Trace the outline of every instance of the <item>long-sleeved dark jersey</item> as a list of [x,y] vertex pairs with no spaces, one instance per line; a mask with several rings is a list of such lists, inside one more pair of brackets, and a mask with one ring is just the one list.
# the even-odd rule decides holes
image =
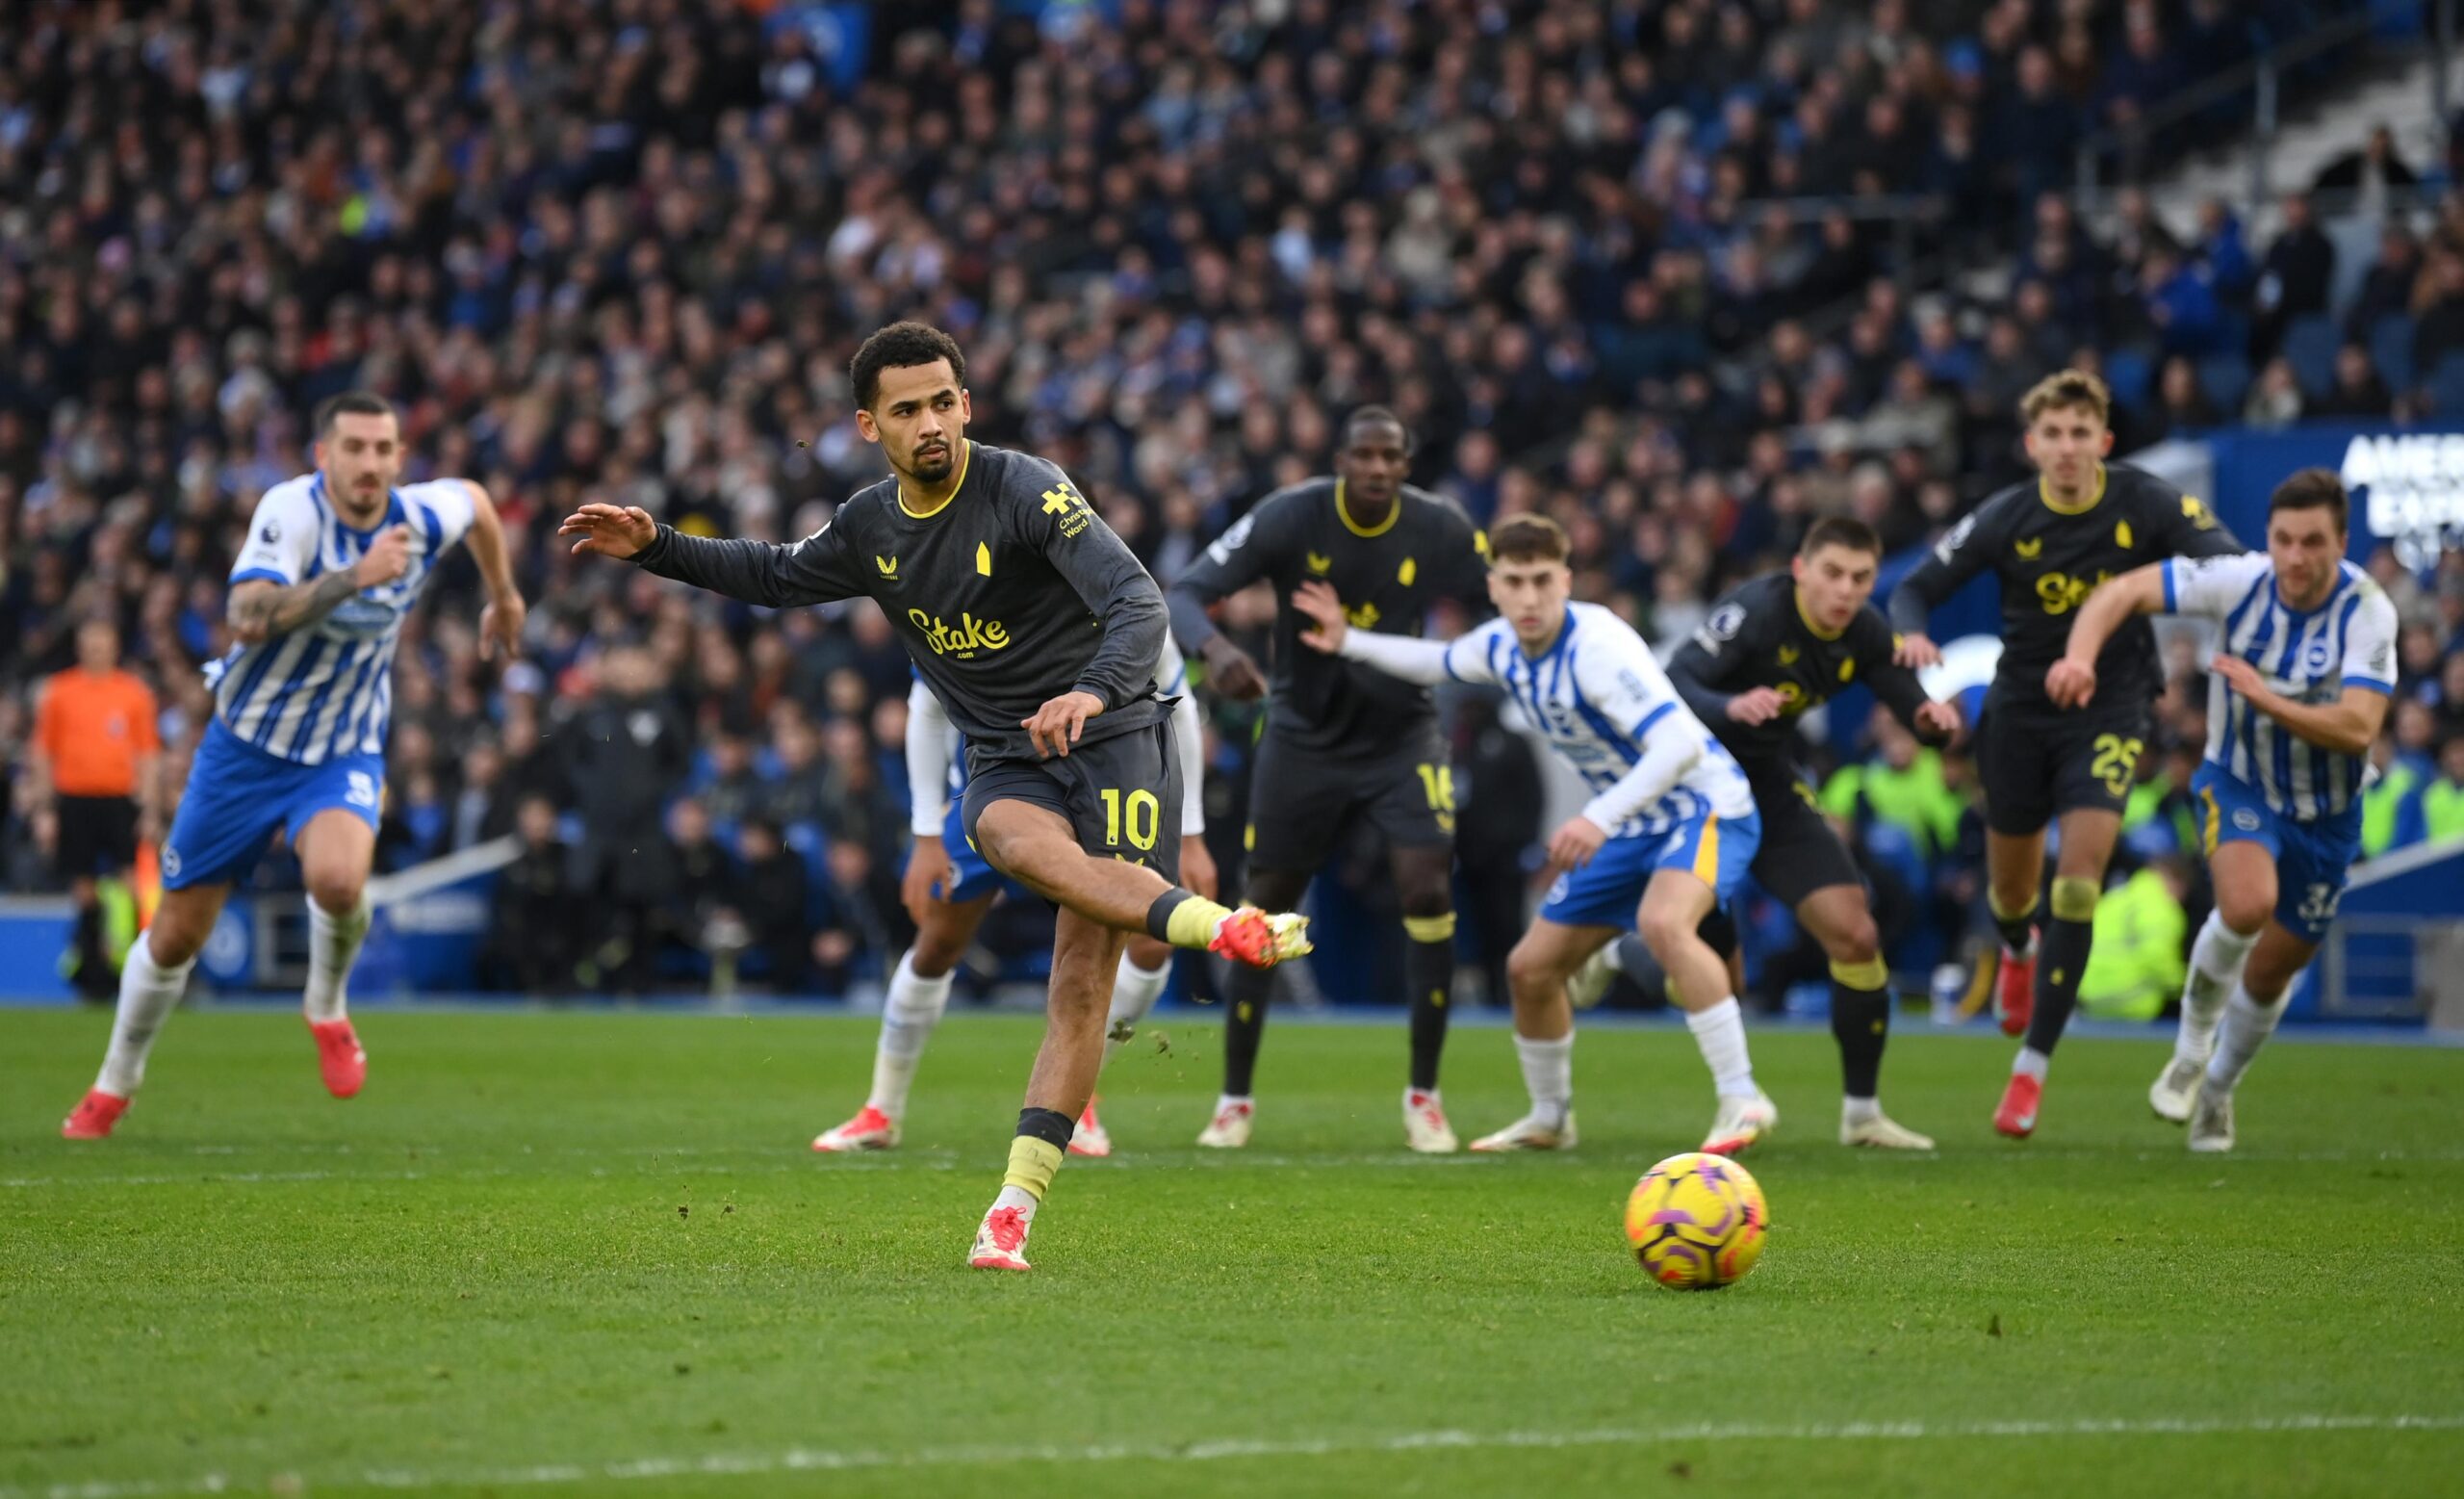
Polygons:
[[[1793,577],[1781,572],[1750,581],[1727,595],[1668,662],[1667,675],[1685,702],[1760,787],[1794,777],[1800,715],[1854,684],[1865,684],[1914,733],[1914,712],[1929,700],[1914,672],[1892,661],[1898,636],[1879,610],[1868,604],[1837,634],[1817,632],[1798,603]],[[1784,702],[1781,714],[1757,726],[1735,722],[1728,714],[1730,698],[1758,687],[1773,687]]]
[[1166,712],[1152,682],[1168,621],[1159,588],[1057,466],[1033,455],[968,442],[958,488],[942,506],[926,515],[908,509],[894,478],[860,490],[822,530],[793,544],[697,538],[661,525],[656,541],[634,559],[648,571],[757,604],[783,607],[868,595],[881,605],[949,718],[978,750],[1034,759],[1022,723],[1049,699],[1079,689],[1101,698],[1105,710],[1084,726],[1084,741],[1152,727]]
[[1343,600],[1355,629],[1418,634],[1430,603],[1440,597],[1485,599],[1486,539],[1458,506],[1407,484],[1383,522],[1373,528],[1358,525],[1346,508],[1341,480],[1318,478],[1270,494],[1217,539],[1175,582],[1170,595],[1172,626],[1185,651],[1194,657],[1216,632],[1205,607],[1263,578],[1273,585],[1279,604],[1270,674],[1270,731],[1304,747],[1350,755],[1377,754],[1393,749],[1434,721],[1430,692],[1367,666],[1302,647],[1297,637],[1309,621],[1290,605],[1293,593],[1305,582],[1327,582]]
[[[1990,569],[1999,577],[2004,646],[1987,703],[2054,710],[2043,689],[2046,671],[2065,654],[2074,611],[2097,585],[2133,568],[2175,556],[2209,556],[2245,551],[2203,502],[2142,470],[2117,463],[2103,467],[2093,496],[2076,510],[2058,509],[2037,479],[1994,493],[1948,532],[1890,595],[1890,619],[1905,633],[1923,633],[1930,609],[1980,572]],[[2115,703],[2152,700],[2163,688],[2163,674],[2148,620],[2135,616],[2115,633],[2097,660],[2100,698]]]

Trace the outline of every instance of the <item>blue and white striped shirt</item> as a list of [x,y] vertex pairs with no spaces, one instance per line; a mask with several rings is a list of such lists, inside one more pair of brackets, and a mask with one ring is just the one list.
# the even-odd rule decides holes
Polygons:
[[1549,652],[1535,659],[1525,654],[1508,621],[1494,618],[1447,644],[1445,670],[1457,681],[1500,685],[1597,798],[1615,785],[1641,761],[1647,739],[1665,735],[1690,736],[1700,741],[1701,752],[1669,791],[1606,832],[1615,839],[1658,836],[1698,815],[1739,818],[1756,810],[1749,785],[1737,762],[1681,701],[1645,642],[1616,613],[1596,604],[1570,603],[1564,626]]
[[271,755],[305,764],[319,764],[336,756],[384,752],[389,723],[393,656],[402,625],[441,556],[467,533],[475,515],[471,487],[460,479],[442,479],[393,489],[385,517],[370,530],[345,524],[319,471],[284,482],[266,493],[251,518],[249,539],[233,566],[231,584],[258,579],[288,586],[353,566],[382,530],[402,523],[412,530],[411,561],[402,577],[380,587],[363,589],[321,620],[252,646],[240,644],[206,669],[218,718],[228,732]]
[[[2396,676],[2397,612],[2380,586],[2350,561],[2341,562],[2336,582],[2324,600],[2313,609],[2296,610],[2284,604],[2268,553],[2167,560],[2163,573],[2166,612],[2213,618],[2221,626],[2218,650],[2250,661],[2272,691],[2303,704],[2331,703],[2352,686],[2392,694]],[[2367,770],[2367,757],[2339,754],[2299,739],[2216,677],[2212,678],[2206,760],[2260,792],[2272,810],[2301,821],[2345,814],[2357,804]]]

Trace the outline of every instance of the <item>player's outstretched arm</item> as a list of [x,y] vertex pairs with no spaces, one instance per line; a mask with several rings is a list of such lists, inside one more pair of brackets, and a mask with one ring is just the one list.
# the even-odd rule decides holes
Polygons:
[[836,601],[865,593],[864,582],[831,525],[793,544],[688,536],[654,519],[642,508],[594,503],[581,505],[559,526],[558,537],[571,537],[573,555],[593,554],[633,562],[646,571],[757,605],[783,607]]
[[507,659],[518,656],[527,610],[515,580],[500,516],[485,487],[464,479],[473,506],[473,519],[466,540],[490,597],[480,616],[480,653],[483,659],[491,659],[500,647]]
[[1312,621],[1311,627],[1300,633],[1300,642],[1323,653],[1358,660],[1397,678],[1421,685],[1434,685],[1449,679],[1449,644],[1415,637],[1381,633],[1351,629],[1340,600],[1331,585],[1322,582],[1302,583],[1292,595],[1292,606]]
[[321,620],[360,590],[395,582],[409,569],[411,535],[408,527],[397,524],[381,531],[352,567],[292,584],[279,584],[262,578],[245,580],[233,587],[226,603],[226,620],[237,639],[251,646]]
[[2058,708],[2080,708],[2092,701],[2096,689],[2096,660],[2116,632],[2131,617],[2163,611],[2166,606],[2164,563],[2142,566],[2095,587],[2076,613],[2064,656],[2047,670],[2046,692]]

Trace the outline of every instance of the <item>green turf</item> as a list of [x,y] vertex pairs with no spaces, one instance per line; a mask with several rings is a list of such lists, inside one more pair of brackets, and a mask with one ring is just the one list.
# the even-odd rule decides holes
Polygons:
[[[1709,1091],[1683,1032],[1594,1030],[1578,1048],[1582,1150],[1566,1158],[1418,1160],[1399,1150],[1400,1026],[1282,1027],[1270,1038],[1257,1143],[1243,1156],[1192,1148],[1217,1081],[1214,1029],[1168,1019],[1168,1052],[1133,1051],[1105,1081],[1118,1159],[1068,1165],[1033,1237],[1034,1276],[972,1274],[962,1258],[998,1173],[1035,1030],[1020,1020],[956,1017],[934,1042],[900,1154],[826,1162],[804,1143],[860,1100],[873,1033],[862,1021],[600,1014],[365,1015],[372,1081],[356,1102],[326,1100],[295,1017],[220,1012],[178,1017],[117,1139],[71,1146],[53,1134],[102,1047],[104,1016],[16,1012],[0,1018],[1,1493],[178,1491],[223,1474],[234,1492],[1002,1493],[1540,1493],[2261,1494],[2442,1492],[2464,1460],[2464,1051],[2294,1043],[2270,1051],[2243,1091],[2241,1154],[2193,1159],[2143,1103],[2157,1043],[2078,1040],[2063,1051],[2039,1139],[2008,1146],[1986,1127],[2008,1050],[1999,1038],[1901,1035],[1885,1074],[1894,1114],[1946,1142],[1936,1157],[1885,1159],[1832,1145],[1836,1074],[1827,1035],[1759,1033],[1756,1059],[1786,1120],[1753,1160],[1776,1220],[1762,1266],[1741,1286],[1709,1296],[1661,1292],[1624,1254],[1617,1209],[1640,1169],[1700,1137]],[[1448,1099],[1467,1135],[1519,1113],[1521,1087],[1503,1032],[1467,1029],[1451,1048]]]

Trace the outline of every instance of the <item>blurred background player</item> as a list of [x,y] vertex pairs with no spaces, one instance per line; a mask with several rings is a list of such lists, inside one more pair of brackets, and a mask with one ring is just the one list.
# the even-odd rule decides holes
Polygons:
[[38,796],[49,795],[56,818],[56,869],[69,890],[76,915],[69,954],[72,983],[88,998],[110,998],[116,991],[117,971],[109,950],[100,881],[124,875],[134,863],[141,823],[155,818],[156,774],[162,750],[155,695],[139,677],[119,666],[119,632],[109,619],[95,618],[80,623],[76,635],[77,665],[45,680],[27,751]]
[[[816,1137],[811,1148],[823,1153],[886,1150],[897,1147],[908,1097],[925,1047],[946,1008],[956,969],[997,897],[1035,897],[992,869],[967,842],[960,820],[966,780],[947,715],[919,676],[910,693],[907,731],[913,846],[902,884],[902,900],[918,928],[914,943],[902,956],[888,982],[870,1094],[857,1116]],[[1212,899],[1216,892],[1215,868],[1204,840],[1202,729],[1188,687],[1184,659],[1167,637],[1155,679],[1158,692],[1173,699],[1173,734],[1182,772],[1180,877],[1185,888]],[[1170,977],[1171,946],[1141,933],[1130,940],[1115,973],[1102,1061],[1108,1067],[1161,995]],[[1109,1156],[1112,1146],[1092,1097],[1078,1119],[1068,1149],[1075,1155]]]
[[[2066,371],[2040,380],[2020,402],[2025,448],[2040,477],[1992,495],[1947,533],[1891,595],[1889,613],[1904,637],[1896,659],[1911,668],[1938,663],[1941,655],[1926,633],[1929,610],[1983,571],[2000,581],[2003,649],[1974,737],[1986,810],[1989,903],[2004,943],[2000,986],[2004,1030],[2027,1036],[1993,1119],[1996,1130],[2017,1139],[2033,1132],[2052,1052],[2068,1021],[2092,948],[2093,914],[2142,753],[2150,741],[2164,671],[2147,624],[2131,622],[2109,642],[2099,667],[2107,689],[2092,712],[2060,711],[2046,697],[2045,672],[2064,653],[2073,613],[2099,585],[2153,557],[2220,556],[2242,550],[2202,502],[2143,471],[2103,461],[2113,443],[2108,392],[2093,375]],[[2036,947],[2046,826],[2058,819],[2059,847],[2041,954]]]
[[[1841,1142],[1853,1146],[1927,1150],[1934,1142],[1888,1120],[1878,1104],[1878,1079],[1891,1008],[1888,975],[1863,879],[1848,848],[1827,823],[1797,765],[1799,716],[1857,681],[1865,684],[1912,732],[1932,742],[1945,742],[1960,727],[1957,709],[1930,700],[1913,672],[1892,659],[1897,640],[1887,621],[1869,603],[1883,551],[1873,529],[1850,517],[1825,517],[1809,526],[1789,572],[1754,580],[1727,596],[1668,663],[1668,676],[1679,694],[1744,768],[1764,825],[1750,870],[1763,888],[1787,905],[1829,956],[1832,1028],[1840,1049],[1843,1077]],[[1610,949],[1604,948],[1585,969],[1595,983],[1604,978]]]
[[[1402,1111],[1406,1142],[1415,1150],[1445,1153],[1458,1148],[1439,1095],[1439,1069],[1451,1000],[1454,956],[1452,771],[1429,691],[1378,672],[1298,648],[1296,638],[1307,620],[1291,603],[1296,590],[1315,581],[1349,602],[1356,628],[1417,634],[1434,599],[1484,596],[1484,541],[1454,504],[1403,483],[1412,456],[1411,435],[1393,412],[1374,406],[1354,411],[1345,426],[1334,477],[1310,479],[1269,495],[1196,558],[1170,590],[1172,624],[1182,646],[1202,655],[1213,688],[1237,700],[1268,694],[1271,704],[1253,764],[1245,887],[1247,900],[1269,911],[1294,911],[1351,819],[1366,818],[1385,839],[1407,940],[1404,977],[1410,1011],[1410,1060]],[[1248,1143],[1254,1115],[1253,1075],[1272,986],[1265,971],[1236,969],[1229,978],[1223,1092],[1199,1144],[1234,1149]],[[1268,677],[1208,617],[1209,605],[1264,579],[1278,597],[1274,651]]]
[[404,621],[446,552],[467,536],[490,595],[479,621],[482,652],[518,650],[525,617],[494,504],[480,485],[453,478],[396,488],[405,455],[398,418],[387,401],[362,392],[330,398],[316,415],[315,471],[270,488],[253,513],[247,544],[234,562],[226,612],[237,645],[210,670],[215,711],[159,860],[164,892],[152,921],[126,956],[110,1047],[95,1084],[63,1126],[70,1139],[108,1136],[143,1078],[147,1055],[232,888],[254,868],[277,828],[287,828],[307,886],[311,968],[302,1001],[328,1091],[350,1098],[363,1085],[367,1059],[346,1015],[346,980],[371,920],[365,894],[380,817],[395,648]]
[[1304,584],[1293,601],[1314,623],[1301,642],[1426,685],[1446,680],[1502,686],[1594,794],[1581,813],[1562,825],[1549,841],[1549,866],[1561,871],[1533,923],[1508,958],[1517,1047],[1533,1106],[1528,1116],[1473,1144],[1480,1151],[1565,1149],[1578,1142],[1571,1101],[1572,1010],[1566,982],[1593,952],[1633,925],[1663,968],[1714,1079],[1718,1112],[1701,1150],[1728,1155],[1744,1150],[1776,1125],[1777,1110],[1755,1082],[1739,1006],[1726,962],[1698,932],[1699,925],[1740,883],[1759,840],[1760,823],[1744,772],[1683,705],[1642,639],[1611,610],[1569,600],[1568,537],[1546,517],[1517,516],[1500,525],[1491,539],[1490,595],[1502,615],[1446,644],[1349,628],[1348,610],[1329,586]]
[[2379,584],[2347,558],[2348,497],[2335,473],[2314,468],[2290,476],[2271,495],[2266,552],[2177,559],[2140,568],[2098,590],[2072,625],[2066,654],[2047,673],[2046,693],[2062,708],[2090,709],[2103,690],[2101,652],[2129,620],[2158,612],[2202,616],[2222,628],[2211,670],[2206,756],[2193,782],[2203,813],[2202,840],[2215,886],[2215,908],[2196,937],[2183,995],[2175,1055],[2149,1091],[2160,1116],[2188,1124],[2191,1150],[2221,1153],[2235,1145],[2233,1089],[2283,1014],[2290,986],[2323,940],[2359,852],[2367,757],[2386,715],[2396,682],[2397,609]]
[[1151,577],[1053,463],[968,440],[964,356],[946,333],[916,322],[881,328],[856,352],[849,371],[862,438],[879,446],[893,474],[853,495],[820,530],[793,544],[687,536],[637,507],[586,504],[561,523],[575,550],[628,560],[653,573],[775,609],[868,595],[883,607],[915,668],[964,739],[968,769],[962,832],[991,866],[1057,905],[1045,1034],[1026,1089],[1003,1186],[980,1225],[968,1260],[973,1268],[1026,1271],[1025,1241],[1100,1070],[1109,994],[1126,935],[1137,932],[1265,967],[1307,951],[1305,918],[1229,909],[1175,885],[1180,840],[1162,837],[1163,807],[1180,803],[1180,766],[1153,677],[1165,635],[1165,606]]

